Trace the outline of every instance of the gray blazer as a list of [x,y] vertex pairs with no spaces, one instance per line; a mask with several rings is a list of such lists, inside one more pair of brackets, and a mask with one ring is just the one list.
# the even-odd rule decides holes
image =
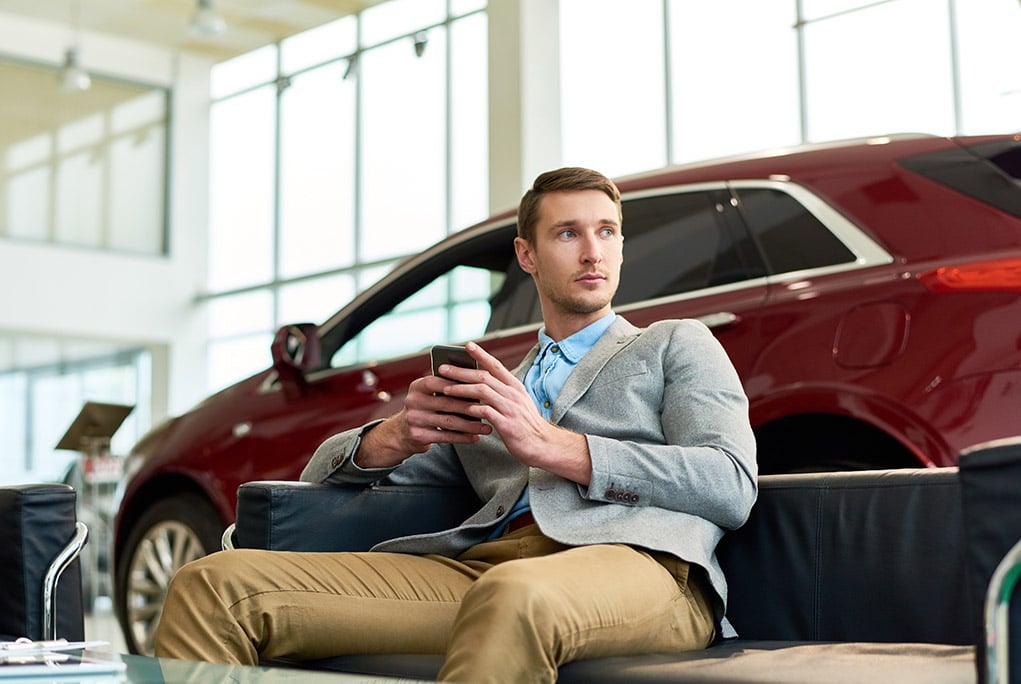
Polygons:
[[[533,516],[544,535],[568,545],[620,543],[666,552],[704,568],[725,609],[727,593],[726,582],[714,551],[725,530],[743,525],[757,496],[755,441],[748,418],[748,403],[738,376],[721,345],[704,325],[694,320],[662,321],[640,330],[619,316],[569,376],[553,407],[551,422],[587,436],[592,462],[591,483],[585,487],[514,460],[495,433],[470,446],[437,445],[391,469],[361,469],[352,460],[363,433],[375,423],[330,437],[317,450],[301,475],[302,480],[343,484],[450,484],[468,481],[485,504],[456,529],[388,540],[373,550],[455,556],[484,539],[501,524],[527,484]],[[513,373],[523,379],[538,350],[533,348]],[[724,637],[734,633],[724,621]]]

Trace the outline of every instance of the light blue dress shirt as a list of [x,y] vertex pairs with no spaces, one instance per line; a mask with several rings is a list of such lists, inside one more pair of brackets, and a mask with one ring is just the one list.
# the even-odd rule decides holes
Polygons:
[[[539,351],[524,380],[525,387],[543,417],[549,420],[552,414],[552,408],[566,380],[577,364],[594,345],[610,326],[617,315],[611,312],[605,316],[565,339],[557,342],[547,335],[544,328],[539,330],[538,337]],[[527,486],[512,509],[507,522],[525,513],[530,510],[528,491]],[[502,527],[491,538],[499,537]]]

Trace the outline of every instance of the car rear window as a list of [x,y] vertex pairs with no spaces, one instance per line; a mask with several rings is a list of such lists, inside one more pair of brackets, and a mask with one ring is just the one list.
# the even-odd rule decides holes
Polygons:
[[1021,141],[1013,139],[984,143],[910,157],[899,161],[900,166],[983,202],[1005,212],[1021,218]]
[[743,188],[735,192],[739,199],[739,209],[758,243],[767,261],[770,272],[776,274],[840,264],[854,261],[856,257],[831,231],[793,197],[779,190],[768,188]]

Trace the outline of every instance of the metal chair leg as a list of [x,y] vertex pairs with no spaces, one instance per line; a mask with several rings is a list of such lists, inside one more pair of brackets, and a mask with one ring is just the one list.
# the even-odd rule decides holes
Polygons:
[[984,616],[986,636],[986,671],[988,684],[1009,684],[1009,629],[1010,607],[1012,597],[1021,577],[1021,541],[1018,541],[1004,557],[997,566],[993,574],[986,594]]
[[235,546],[234,541],[234,536],[236,524],[232,522],[224,531],[221,537],[221,550],[234,550]]
[[57,624],[56,591],[59,580],[64,571],[80,554],[88,539],[88,528],[83,522],[77,522],[75,526],[75,532],[71,540],[52,561],[45,575],[42,590],[43,620],[43,640],[51,640],[56,638]]

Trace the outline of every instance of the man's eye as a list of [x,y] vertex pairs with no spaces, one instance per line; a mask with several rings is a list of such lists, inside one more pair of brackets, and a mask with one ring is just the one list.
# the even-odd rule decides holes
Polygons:
[[606,227],[601,230],[601,235],[605,237],[613,237],[617,232],[612,228]]
[[575,233],[574,231],[569,229],[564,229],[566,230],[561,231],[560,236],[563,238],[568,239],[574,237]]

